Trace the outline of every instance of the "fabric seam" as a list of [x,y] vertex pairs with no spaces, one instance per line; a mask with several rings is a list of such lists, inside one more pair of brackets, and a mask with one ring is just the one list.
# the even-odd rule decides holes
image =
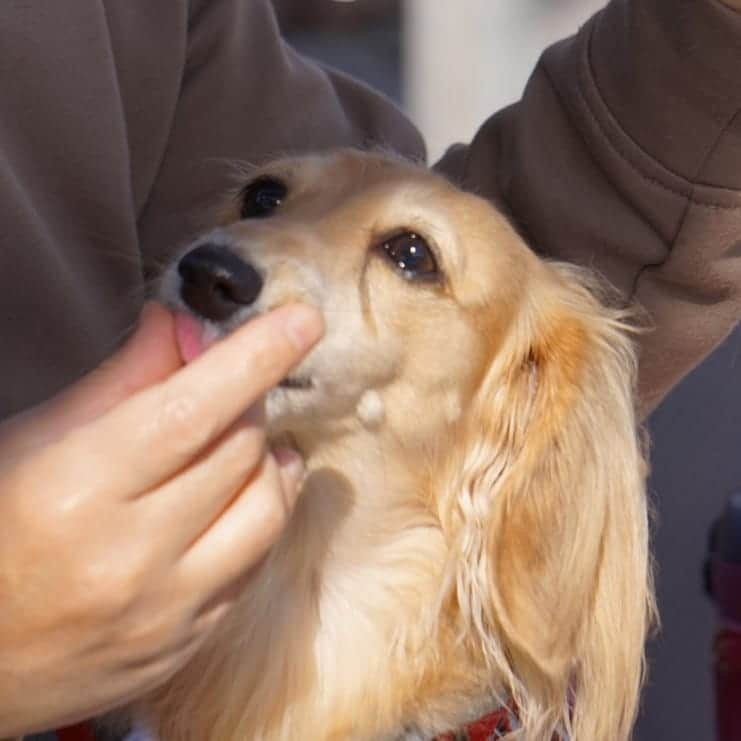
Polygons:
[[[644,181],[703,208],[725,210],[738,210],[741,205],[727,205],[713,201],[695,198],[694,192],[699,184],[675,173],[673,175],[687,184],[688,192],[684,193],[662,181],[643,172],[633,160],[610,135],[594,108],[587,92],[587,83],[591,82],[595,91],[604,109],[611,116],[620,132],[627,139],[648,158],[662,168],[664,166],[629,136],[609,109],[601,92],[596,78],[593,73],[589,51],[593,32],[592,27],[585,44],[584,57],[579,65],[578,80],[578,87],[581,99],[584,104],[591,121],[596,125],[603,139],[611,150],[634,172]],[[721,130],[709,152],[715,151],[718,141],[741,111],[736,111]],[[700,169],[705,165],[710,153],[704,159]],[[587,80],[587,69],[591,75]]]

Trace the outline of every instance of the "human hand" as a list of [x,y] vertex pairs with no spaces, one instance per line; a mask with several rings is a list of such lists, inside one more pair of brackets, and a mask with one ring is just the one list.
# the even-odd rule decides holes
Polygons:
[[732,9],[739,11],[741,11],[741,0],[721,0],[722,3]]
[[268,451],[255,403],[301,359],[322,332],[319,316],[305,306],[283,307],[245,326],[182,369],[170,314],[160,307],[149,307],[136,334],[113,359],[59,397],[0,426],[0,737],[40,730],[80,720],[121,705],[165,681],[197,650],[210,630],[235,602],[241,583],[280,533],[293,506],[303,466],[295,454]]

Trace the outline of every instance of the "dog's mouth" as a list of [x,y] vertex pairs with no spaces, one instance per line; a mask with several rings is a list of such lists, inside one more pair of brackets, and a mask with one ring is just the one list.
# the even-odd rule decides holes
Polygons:
[[[210,346],[216,338],[210,339],[206,336],[204,325],[199,321],[187,313],[177,313],[175,320],[175,331],[182,359],[186,363],[192,362]],[[310,376],[302,375],[289,375],[278,384],[279,388],[294,391],[308,391],[315,388],[314,380]]]
[[314,388],[314,382],[312,378],[304,376],[288,376],[279,383],[280,388],[291,390],[310,390]]

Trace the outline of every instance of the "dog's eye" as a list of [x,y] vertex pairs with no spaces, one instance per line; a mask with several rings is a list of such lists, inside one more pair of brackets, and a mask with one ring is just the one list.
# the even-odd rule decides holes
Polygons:
[[287,187],[277,179],[263,177],[249,184],[240,193],[241,209],[240,214],[243,219],[254,218],[264,218],[272,214],[281,204],[287,193]]
[[409,279],[439,279],[439,272],[436,260],[432,251],[424,239],[414,232],[406,232],[394,236],[388,239],[381,244],[382,249],[400,272]]

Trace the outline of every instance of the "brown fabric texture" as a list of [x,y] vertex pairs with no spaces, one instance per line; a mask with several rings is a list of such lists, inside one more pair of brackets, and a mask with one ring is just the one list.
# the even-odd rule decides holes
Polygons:
[[727,336],[741,317],[741,192],[741,16],[712,0],[644,0],[613,2],[586,24],[576,37],[557,44],[545,53],[527,86],[522,101],[489,119],[469,147],[455,147],[441,163],[468,187],[504,203],[534,248],[545,254],[591,266],[647,310],[653,329],[641,338],[640,391],[644,413],[653,409],[673,386]]
[[[168,254],[206,222],[210,204],[232,182],[234,161],[256,162],[280,154],[349,145],[386,147],[419,159],[425,154],[418,132],[388,101],[357,82],[302,59],[281,41],[269,4],[262,0],[67,0],[5,0],[0,6],[0,200],[3,215],[0,242],[1,417],[48,397],[99,363],[134,324],[150,278]],[[645,409],[653,408],[670,388],[729,334],[741,314],[741,17],[714,0],[615,0],[576,35],[545,52],[520,103],[493,115],[469,145],[452,148],[439,167],[466,186],[503,204],[537,251],[592,266],[649,311],[656,329],[641,340],[641,391]]]

